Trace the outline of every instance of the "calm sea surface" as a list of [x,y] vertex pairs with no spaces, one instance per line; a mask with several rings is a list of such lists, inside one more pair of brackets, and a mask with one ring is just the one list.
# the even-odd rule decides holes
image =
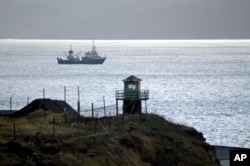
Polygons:
[[203,133],[208,143],[218,145],[237,146],[250,148],[250,40],[214,40],[152,41],[142,41],[138,40],[130,41],[109,41],[99,40],[95,41],[99,54],[108,57],[103,65],[57,65],[56,57],[66,58],[63,52],[67,52],[71,44],[76,54],[83,50],[82,57],[84,52],[90,50],[92,46],[92,41],[60,40],[61,41],[43,40],[0,40],[0,110],[10,110],[10,98],[12,98],[12,109],[19,109],[36,98],[43,98],[43,87],[47,98],[64,100],[64,86],[66,86],[67,96],[67,101],[73,108],[77,108],[77,87],[80,86],[81,110],[90,109],[93,102],[96,107],[103,107],[103,96],[105,96],[106,105],[115,105],[115,91],[123,89],[123,80],[132,74],[142,79],[141,87],[150,91],[150,98],[147,103],[148,112],[157,113],[174,122],[190,126],[195,128]]

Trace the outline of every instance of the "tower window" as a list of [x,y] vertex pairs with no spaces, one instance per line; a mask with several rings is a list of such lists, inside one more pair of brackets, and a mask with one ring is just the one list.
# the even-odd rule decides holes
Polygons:
[[133,91],[137,90],[136,89],[136,88],[135,84],[129,84],[128,86],[128,90]]

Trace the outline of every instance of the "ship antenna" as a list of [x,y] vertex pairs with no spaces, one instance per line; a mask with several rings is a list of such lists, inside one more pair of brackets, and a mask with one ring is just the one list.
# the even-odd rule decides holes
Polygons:
[[95,50],[96,49],[95,46],[94,39],[93,42],[93,48],[91,49]]
[[72,53],[73,53],[72,46],[71,44],[70,47],[69,54]]

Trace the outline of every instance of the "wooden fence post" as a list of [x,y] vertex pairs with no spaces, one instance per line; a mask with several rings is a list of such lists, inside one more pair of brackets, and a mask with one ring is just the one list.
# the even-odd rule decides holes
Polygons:
[[106,117],[106,111],[105,100],[105,96],[103,96],[104,109],[104,117]]
[[116,100],[116,114],[118,117],[118,100]]
[[55,135],[55,116],[53,116],[53,121],[51,122],[49,122],[49,124],[53,124],[53,139]]
[[91,108],[92,112],[92,118],[94,118],[94,103],[92,103],[92,110]]
[[145,109],[147,115],[147,104],[145,99]]

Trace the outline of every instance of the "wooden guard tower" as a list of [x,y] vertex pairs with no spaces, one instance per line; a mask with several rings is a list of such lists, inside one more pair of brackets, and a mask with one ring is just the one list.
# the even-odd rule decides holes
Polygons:
[[142,100],[146,100],[145,101],[149,99],[149,91],[147,90],[141,90],[141,79],[138,78],[133,75],[132,75],[122,81],[124,81],[124,90],[122,91],[116,91],[116,101],[121,100],[123,100],[123,112],[126,113],[141,113],[142,111]]

